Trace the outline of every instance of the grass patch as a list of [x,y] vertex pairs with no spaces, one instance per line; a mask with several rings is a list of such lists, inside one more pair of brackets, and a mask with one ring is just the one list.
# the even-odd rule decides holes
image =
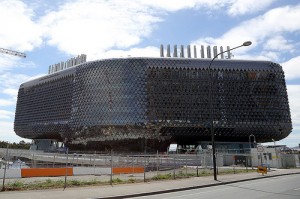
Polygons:
[[199,172],[199,176],[205,177],[203,176],[209,176],[213,174],[210,172],[205,171],[207,170],[201,170],[203,171]]
[[249,170],[243,169],[229,169],[227,170],[221,170],[217,173],[220,175],[233,174],[247,173],[252,172],[257,172],[257,170],[255,169],[251,170],[253,169],[247,169]]
[[184,178],[193,177],[197,175],[193,173],[189,173],[185,171],[180,170],[176,175],[177,178]]
[[126,181],[129,183],[136,183],[136,180],[132,178],[130,178]]
[[[54,180],[48,179],[42,182],[34,182],[27,184],[25,184],[19,181],[14,181],[16,182],[6,184],[5,186],[5,190],[11,191],[18,190],[37,190],[46,189],[63,188],[65,184],[66,183],[62,180]],[[96,180],[86,181],[74,180],[70,180],[68,181],[67,182],[67,187],[75,187],[86,186],[97,185],[106,184],[104,183]]]
[[169,174],[159,174],[152,177],[151,180],[165,180],[172,179],[172,177],[171,173],[167,173]]
[[[64,188],[65,182],[64,180],[53,180],[49,178],[44,181],[39,181],[28,183],[24,183],[19,180],[9,183],[5,185],[5,190],[9,191],[26,190],[36,190],[47,189]],[[95,179],[87,181],[75,180],[67,180],[67,187],[78,187],[87,186],[106,185],[110,184],[110,181],[99,181]],[[218,175],[235,174],[251,172],[257,172],[256,169],[249,168],[248,170],[244,169],[236,169],[230,168],[232,169],[219,169]],[[159,174],[145,180],[146,182],[151,181],[168,180],[172,180],[174,176],[172,172],[165,174]],[[113,178],[112,181],[113,184],[119,184],[132,183],[143,182],[143,179],[135,179],[130,174],[129,179],[126,180],[118,178]],[[175,176],[178,179],[182,178],[195,177],[197,176],[196,170],[186,172],[186,170],[182,169],[177,172]],[[198,176],[200,177],[209,176],[213,175],[213,171],[208,169],[198,169]]]
[[24,188],[24,183],[23,183],[19,181],[15,181],[15,182],[7,184],[5,187],[5,190],[13,191],[16,190],[22,190],[23,186]]
[[113,178],[112,181],[113,184],[118,184],[123,182],[124,181],[118,178]]

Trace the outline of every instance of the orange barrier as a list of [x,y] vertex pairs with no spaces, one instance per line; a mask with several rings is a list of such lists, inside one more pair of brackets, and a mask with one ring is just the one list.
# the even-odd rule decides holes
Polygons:
[[42,177],[59,176],[65,176],[67,172],[68,177],[69,176],[73,176],[73,168],[22,168],[21,171],[21,177],[25,178],[28,177]]
[[144,167],[117,167],[112,169],[113,174],[121,174],[136,173],[144,173]]

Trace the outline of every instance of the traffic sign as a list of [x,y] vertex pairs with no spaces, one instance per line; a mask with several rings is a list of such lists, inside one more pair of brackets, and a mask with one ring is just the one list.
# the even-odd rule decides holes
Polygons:
[[257,151],[260,152],[264,152],[264,147],[261,145],[257,145]]

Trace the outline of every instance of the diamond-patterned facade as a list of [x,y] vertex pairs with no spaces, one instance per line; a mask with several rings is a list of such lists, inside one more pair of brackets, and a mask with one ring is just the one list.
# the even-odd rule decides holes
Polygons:
[[15,131],[19,136],[32,139],[56,139],[68,141],[69,145],[75,147],[82,143],[101,149],[107,148],[135,150],[139,150],[143,148],[164,149],[172,142],[187,144],[194,144],[200,141],[210,141],[209,122],[209,96],[210,82],[212,81],[213,109],[213,117],[216,136],[216,141],[247,142],[250,134],[254,134],[258,142],[263,142],[284,139],[291,131],[292,127],[284,74],[280,65],[271,62],[261,61],[217,60],[212,65],[212,79],[208,67],[210,60],[202,59],[153,58],[129,58],[125,59],[112,59],[90,62],[22,84],[19,89],[15,121]]

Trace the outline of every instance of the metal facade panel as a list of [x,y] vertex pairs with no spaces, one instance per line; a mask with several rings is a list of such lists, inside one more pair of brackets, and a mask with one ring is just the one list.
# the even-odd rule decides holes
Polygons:
[[[210,59],[150,58],[128,58],[126,59],[112,59],[89,62],[73,68],[73,73],[58,72],[58,76],[49,77],[42,81],[37,80],[22,84],[19,91],[15,122],[15,130],[18,135],[28,138],[43,138],[56,137],[74,144],[96,142],[106,146],[126,148],[130,142],[138,148],[145,144],[143,140],[147,140],[158,145],[167,145],[173,141],[187,143],[210,140],[209,123],[209,100],[208,96],[210,79],[208,67]],[[212,64],[213,74],[213,114],[217,141],[248,141],[249,135],[254,134],[258,142],[284,139],[291,131],[292,127],[284,75],[281,66],[271,62],[259,61],[217,60]]]

